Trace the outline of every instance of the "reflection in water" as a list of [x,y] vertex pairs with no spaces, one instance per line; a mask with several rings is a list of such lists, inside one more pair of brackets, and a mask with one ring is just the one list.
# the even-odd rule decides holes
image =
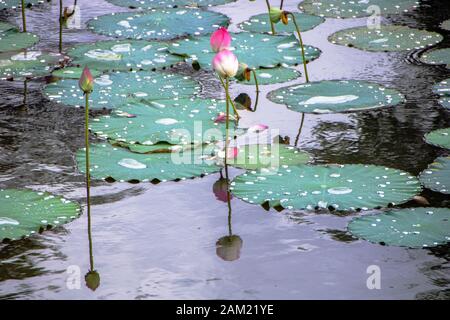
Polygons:
[[100,274],[96,271],[94,267],[93,246],[92,236],[91,229],[91,216],[90,203],[91,205],[90,196],[90,184],[88,183],[86,184],[87,200],[87,215],[88,223],[87,228],[89,244],[89,256],[90,268],[88,272],[85,276],[85,281],[87,287],[94,291],[99,287],[100,283]]
[[[231,200],[232,196],[229,190],[229,184],[228,167],[229,166],[225,165],[225,178],[223,178],[221,173],[221,178],[214,184],[213,189],[217,199],[221,201],[225,198],[228,206],[228,235],[221,237],[216,243],[216,252],[217,256],[226,261],[234,261],[240,259],[240,254],[243,244],[242,239],[237,235],[233,235],[232,228],[232,213]],[[219,199],[218,193],[221,197]]]
[[302,132],[305,117],[305,113],[300,113],[302,114],[301,119],[300,125],[297,136],[296,135],[295,144],[293,144],[297,147],[298,145],[301,133],[301,130]]

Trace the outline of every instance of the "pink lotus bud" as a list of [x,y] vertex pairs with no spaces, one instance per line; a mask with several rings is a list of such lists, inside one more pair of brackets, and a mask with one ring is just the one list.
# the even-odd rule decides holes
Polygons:
[[225,49],[217,53],[213,59],[212,64],[214,69],[218,74],[221,78],[233,77],[236,75],[239,68],[239,63],[237,57],[230,51]]
[[232,148],[228,148],[227,153],[227,158],[230,159],[234,159],[238,156],[239,150],[237,147],[230,147]]
[[220,112],[219,114],[214,121],[216,123],[224,123],[226,120],[226,113]]
[[268,129],[269,127],[267,125],[261,124],[257,124],[259,125],[255,125],[248,128],[248,132],[251,133],[259,133],[264,131]]
[[231,37],[226,28],[222,27],[221,27],[217,30],[211,35],[210,42],[211,47],[214,52],[218,52],[222,50],[227,49],[230,47],[231,43]]
[[79,80],[79,86],[82,91],[86,94],[91,93],[93,90],[94,83],[94,79],[88,67],[85,67],[83,71]]

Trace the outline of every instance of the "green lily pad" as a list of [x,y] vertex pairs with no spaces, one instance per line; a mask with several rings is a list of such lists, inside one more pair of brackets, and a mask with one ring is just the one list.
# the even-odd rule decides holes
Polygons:
[[[257,68],[263,67],[270,68],[283,64],[290,65],[297,65],[303,63],[300,46],[295,36],[274,36],[256,33],[240,32],[242,33],[231,34],[233,40],[234,52],[240,62],[246,62],[250,67]],[[201,36],[203,37],[190,38],[184,39],[174,43],[168,48],[171,53],[181,55],[198,62],[202,68],[211,68],[211,62],[215,54],[210,47],[210,36]],[[319,57],[322,52],[317,48],[305,45],[305,56],[307,61],[311,61]]]
[[180,57],[172,55],[167,51],[168,45],[161,42],[155,42],[132,40],[123,40],[119,41],[101,41],[91,44],[81,45],[77,46],[69,51],[69,56],[73,57],[72,63],[83,67],[87,66],[91,69],[95,69],[101,71],[119,71],[142,70],[154,70],[172,66],[182,61]]
[[118,140],[108,140],[113,146],[125,148],[132,152],[137,153],[143,154],[158,153],[164,153],[177,152],[183,149],[193,148],[191,146],[181,145],[175,145],[168,143],[164,142],[160,142],[152,145],[146,145],[133,143],[129,143]]
[[311,159],[311,156],[307,152],[301,151],[295,147],[281,144],[252,144],[238,147],[238,153],[236,158],[232,159],[228,159],[227,164],[234,167],[250,170],[255,170],[263,168],[276,168],[280,166],[288,166],[304,164],[308,163]]
[[[78,80],[80,78],[83,71],[83,68],[79,67],[64,67],[66,68],[57,69],[52,72],[52,76],[63,79],[76,79]],[[94,69],[89,68],[91,73],[94,78],[100,77],[102,74],[102,72]]]
[[107,115],[93,120],[90,124],[90,129],[100,137],[118,141],[136,144],[151,145],[161,142],[166,142],[172,144],[192,144],[222,141],[225,135],[225,123],[218,123],[214,121],[218,114],[225,110],[225,102],[221,101],[192,98],[194,99],[162,100],[146,104],[136,103],[123,106],[113,111],[112,115]]
[[[14,9],[21,8],[21,1],[19,0],[0,0],[0,9]],[[43,0],[26,0],[25,3],[27,6],[30,5],[35,5],[40,4],[44,2]]]
[[[275,68],[261,68],[255,70],[259,86],[260,85],[265,85],[281,83],[291,81],[301,76],[300,72],[292,68],[277,67]],[[252,73],[251,76],[250,81],[243,80],[238,82],[242,84],[251,85],[255,85],[254,77]]]
[[363,81],[347,80],[332,80],[309,83],[276,89],[268,94],[268,99],[276,103],[283,104],[294,111],[306,113],[322,113],[345,112],[358,111],[384,107],[389,107],[397,105],[405,100],[404,96],[394,89],[387,89],[377,84]]
[[[140,72],[123,73],[119,72],[111,74],[103,75],[95,79],[94,90],[90,97],[90,108],[115,108],[128,102],[133,101],[153,101],[180,98],[193,96],[199,89],[198,83],[186,76],[156,72],[149,72],[144,71]],[[83,92],[79,89],[77,80],[73,79],[63,79],[45,86],[44,92],[49,99],[66,105],[79,107],[84,105],[84,99]]]
[[[203,148],[197,148],[190,150],[184,150],[179,152],[165,153],[140,154],[131,152],[127,149],[114,147],[109,144],[95,144],[90,147],[91,167],[90,173],[92,177],[98,179],[106,179],[111,178],[118,181],[122,181],[135,182],[140,181],[144,182],[157,180],[162,182],[203,176],[215,172],[219,171],[219,167],[207,159]],[[84,173],[85,164],[85,153],[84,149],[80,149],[77,153],[76,157],[79,169]]]
[[226,4],[226,3],[235,2],[236,0],[181,0],[106,0],[118,6],[140,9],[168,8],[177,7],[181,7],[194,5],[196,7],[209,7]]
[[[262,13],[251,17],[247,20],[239,24],[239,28],[246,31],[260,33],[271,33],[271,26],[269,16],[267,13]],[[304,13],[293,13],[299,26],[301,32],[310,30],[314,28],[326,20],[317,16]],[[275,28],[277,33],[296,33],[296,29],[289,15],[289,22],[287,26],[281,23],[276,24]]]
[[449,31],[450,31],[450,19],[443,21],[440,26],[442,30],[443,29]]
[[22,51],[24,52],[14,53],[9,52],[4,53],[0,53],[0,79],[11,78],[39,77],[50,74],[54,67],[59,65],[64,59],[62,55],[54,53],[47,53],[39,51]]
[[391,203],[398,204],[405,202],[422,190],[417,179],[406,172],[400,170],[371,165],[301,165],[281,168],[277,171],[269,170],[251,171],[238,176],[231,184],[231,189],[234,195],[247,202],[255,204],[263,204],[268,202],[270,206],[280,205],[288,209],[305,209],[312,210],[316,208],[332,208],[342,211],[361,209],[367,209],[386,206]]
[[450,109],[450,78],[444,80],[437,84],[433,86],[433,92],[441,96],[443,97],[439,100],[439,102],[444,108]]
[[371,16],[373,11],[366,12],[368,7],[374,5],[379,7],[381,16],[388,14],[399,14],[415,8],[419,5],[419,2],[415,0],[369,0],[357,1],[329,0],[306,0],[299,4],[299,8],[305,12],[323,17],[340,18],[353,18]]
[[80,208],[78,204],[58,196],[42,192],[35,192],[31,190],[0,189],[0,242],[6,239],[13,240],[17,240],[31,235],[47,228],[61,225],[71,221],[80,215]]
[[439,157],[422,172],[419,177],[420,181],[422,185],[431,190],[442,193],[446,194],[450,194],[450,157]]
[[[23,33],[19,31],[16,27],[10,24],[6,23],[0,22],[0,53],[10,51],[15,51],[27,48],[32,46],[39,41],[39,36],[29,33]],[[0,1],[0,9],[2,5]]]
[[435,130],[425,135],[425,139],[427,143],[443,148],[450,149],[450,128],[443,128],[445,129],[441,129]]
[[415,248],[421,248],[432,247],[450,242],[450,209],[446,208],[429,208],[412,208],[397,210],[392,210],[382,214],[360,217],[353,219],[348,226],[348,230],[357,237],[376,243],[388,245]]
[[435,45],[443,40],[443,36],[437,33],[424,30],[411,28],[406,26],[392,25],[384,25],[379,29],[370,29],[366,26],[347,29],[334,33],[329,37],[329,41],[335,44],[354,47],[358,49],[370,51],[400,51],[420,49]]
[[445,48],[441,49],[437,49],[426,52],[421,56],[420,60],[425,63],[427,64],[438,65],[446,65],[446,68],[450,68],[450,48]]
[[93,19],[88,22],[88,28],[97,33],[113,37],[142,40],[168,40],[189,35],[199,35],[211,33],[219,27],[228,25],[229,19],[224,15],[214,12],[195,9],[180,8],[174,9],[160,9],[136,13],[132,12],[118,13],[104,15]]

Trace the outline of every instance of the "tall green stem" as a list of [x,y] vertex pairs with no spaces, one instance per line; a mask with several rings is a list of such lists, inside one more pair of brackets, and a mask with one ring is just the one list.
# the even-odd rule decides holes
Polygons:
[[62,53],[62,40],[63,22],[63,17],[62,19],[63,13],[63,0],[60,0],[59,3],[60,3],[59,18],[59,53]]
[[274,25],[275,24],[271,21],[270,16],[270,6],[271,8],[269,1],[270,0],[266,0],[266,2],[268,13],[269,20],[271,27],[272,35],[275,35],[276,33]]
[[303,62],[305,74],[306,81],[308,84],[309,80],[309,77],[306,64],[307,64],[307,62],[305,56],[305,52],[303,42],[301,35],[300,29],[293,13],[289,13],[291,16],[297,32],[297,36],[298,35],[301,48]]
[[256,91],[255,103],[254,107],[252,111],[255,112],[257,108],[259,99],[259,92],[260,94],[259,85],[258,83],[256,71],[253,69],[250,70],[252,71],[255,83]]
[[302,116],[300,125],[298,133],[296,137],[295,144],[294,144],[297,148],[299,140],[302,130],[304,122],[305,114],[306,113],[302,113]]
[[283,8],[284,0],[281,0],[280,5],[280,10],[284,9]]
[[21,0],[21,6],[22,16],[23,28],[23,32],[27,32],[26,26],[26,22],[25,7],[25,0]]
[[23,104],[25,108],[27,106],[27,102],[28,86],[28,78],[25,78],[24,83],[24,93]]
[[90,185],[91,187],[90,178],[90,163],[89,140],[89,93],[85,93],[85,137],[86,159],[86,185],[87,207],[88,231],[89,248],[90,260],[90,265],[91,271],[94,270],[93,250],[91,230],[91,213],[90,190]]
[[226,171],[227,169],[228,147],[229,143],[229,97],[228,91],[229,89],[229,79],[228,76],[225,80],[226,103],[226,130],[225,149],[225,153],[224,160]]
[[239,120],[240,117],[236,107],[229,94],[229,92],[222,78],[222,77],[219,76],[219,78],[223,87],[225,90],[227,103],[230,102],[237,120]]
[[227,196],[228,214],[228,227],[229,235],[231,238],[232,234],[232,213],[231,200],[231,196],[229,186],[228,165],[225,165],[225,173],[227,185]]

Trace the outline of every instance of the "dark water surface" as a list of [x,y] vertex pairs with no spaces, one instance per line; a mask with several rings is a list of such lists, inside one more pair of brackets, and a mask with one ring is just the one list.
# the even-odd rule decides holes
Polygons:
[[[216,241],[228,233],[228,209],[226,203],[216,200],[211,188],[220,175],[214,174],[201,179],[155,185],[144,183],[139,184],[94,182],[93,190],[93,232],[95,265],[101,276],[101,285],[94,293],[85,287],[69,290],[66,285],[68,266],[80,266],[82,276],[89,268],[86,215],[67,225],[28,239],[0,246],[0,298],[139,299],[182,298],[267,299],[342,298],[359,299],[379,299],[450,298],[449,246],[431,250],[388,247],[357,240],[346,233],[346,224],[356,214],[344,216],[297,211],[271,211],[233,199],[232,231],[243,239],[240,260],[226,262],[216,255]],[[309,64],[310,80],[339,79],[371,80],[400,90],[409,101],[392,109],[350,114],[306,115],[299,146],[313,154],[317,163],[362,163],[383,165],[418,173],[445,151],[426,144],[422,136],[431,130],[449,126],[449,113],[439,106],[431,90],[432,85],[450,76],[444,67],[423,65],[417,60],[420,53],[370,53],[329,43],[326,38],[337,30],[366,24],[365,18],[344,20],[331,19],[304,34],[304,41],[323,50],[322,57]],[[27,108],[23,106],[23,82],[0,82],[0,188],[23,187],[54,192],[84,202],[84,178],[75,167],[74,152],[83,145],[83,111],[49,102],[41,94],[42,80],[28,82]],[[267,92],[287,84],[264,86],[257,113],[243,112],[242,126],[264,123],[294,141],[299,128],[301,115],[265,99]],[[389,19],[396,22],[440,32],[446,37],[439,47],[449,47],[450,33],[437,28],[441,21],[450,18],[448,0],[422,2],[416,11]],[[29,30],[42,38],[37,48],[57,50],[58,6],[55,2],[27,11]],[[231,16],[233,26],[254,14],[265,12],[265,1],[239,1],[213,9]],[[98,15],[126,10],[99,0],[78,0],[82,10],[82,23]],[[82,30],[69,30],[64,33],[65,47],[106,38]],[[368,290],[366,268],[377,264],[381,269],[381,290]],[[210,74],[202,71],[196,75],[204,84],[203,96],[215,96],[219,87]],[[449,206],[449,198],[425,190],[424,194],[434,206]],[[253,88],[235,85],[232,89],[234,96],[244,91],[254,98]],[[1,17],[20,25],[20,17],[2,12]],[[298,1],[285,1],[286,8],[294,10]],[[304,82],[303,77],[288,84]],[[232,170],[233,175],[242,171]]]

